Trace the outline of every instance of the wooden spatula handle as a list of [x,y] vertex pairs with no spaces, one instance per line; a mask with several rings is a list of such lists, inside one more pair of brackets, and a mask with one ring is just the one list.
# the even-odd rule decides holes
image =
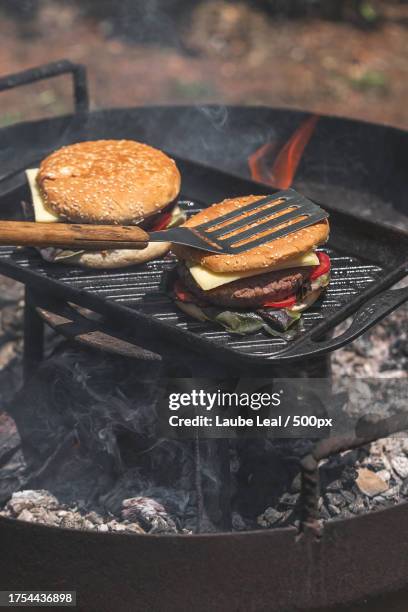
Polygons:
[[51,246],[75,249],[142,249],[146,247],[149,239],[148,234],[137,226],[118,226],[77,224],[49,223],[14,221],[0,221],[0,245],[47,247]]

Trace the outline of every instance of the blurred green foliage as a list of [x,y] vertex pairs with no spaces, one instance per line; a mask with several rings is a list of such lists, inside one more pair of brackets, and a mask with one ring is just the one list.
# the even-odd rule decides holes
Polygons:
[[368,70],[361,75],[361,76],[351,79],[350,82],[353,88],[362,91],[372,91],[378,93],[387,93],[388,88],[388,84],[386,76],[383,72],[378,71],[374,70]]

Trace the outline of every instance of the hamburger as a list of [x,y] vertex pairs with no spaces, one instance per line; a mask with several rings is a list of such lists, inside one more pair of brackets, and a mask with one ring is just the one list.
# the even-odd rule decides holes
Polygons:
[[[177,204],[181,180],[179,171],[174,161],[160,150],[139,142],[128,140],[100,140],[83,142],[66,146],[54,152],[42,161],[39,168],[27,170],[26,173],[31,191],[35,221],[52,223],[61,222],[104,224],[137,225],[148,231],[163,230],[183,223],[186,217]],[[48,261],[75,264],[93,268],[115,268],[139,264],[162,256],[170,250],[170,243],[149,243],[145,249],[117,249],[98,251],[74,251],[52,248],[40,249],[42,256]]]
[[[325,243],[329,235],[329,225],[326,219],[317,223],[238,254],[215,254],[181,245],[173,245],[172,249],[178,258],[177,279],[173,288],[173,296],[178,306],[185,312],[198,319],[215,321],[230,331],[242,334],[263,329],[272,334],[286,334],[295,321],[299,320],[301,313],[319,298],[330,282],[330,260],[327,254],[316,251],[317,247]],[[254,195],[225,200],[208,208],[193,216],[184,224],[188,227],[193,227],[234,211],[264,197]]]

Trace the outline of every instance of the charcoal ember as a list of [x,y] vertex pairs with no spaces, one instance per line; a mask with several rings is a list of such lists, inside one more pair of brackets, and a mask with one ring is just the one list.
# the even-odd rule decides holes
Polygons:
[[119,522],[115,520],[111,520],[111,521],[105,524],[101,525],[97,528],[99,532],[106,532],[128,534],[144,534],[147,532],[137,523]]
[[81,530],[92,530],[94,526],[92,522],[88,520],[77,512],[71,512],[64,516],[60,522],[60,527],[68,529]]
[[279,498],[278,508],[285,510],[289,508],[293,508],[296,506],[299,496],[298,494],[291,494],[286,492]]
[[17,305],[9,305],[4,307],[1,311],[1,329],[4,334],[8,337],[14,339],[22,337],[23,333],[24,302],[20,301]]
[[20,437],[15,422],[7,412],[0,412],[0,464],[2,467],[9,462],[20,447]]
[[366,507],[362,498],[358,498],[351,504],[350,504],[348,508],[351,513],[356,515],[357,514],[361,514],[365,512],[366,511]]
[[19,348],[17,343],[13,341],[10,341],[5,343],[0,346],[0,370],[4,370],[14,361],[17,356],[19,352]]
[[33,514],[27,509],[26,508],[22,510],[22,511],[18,516],[17,518],[20,520],[28,522],[33,522],[34,520]]
[[231,519],[232,529],[235,531],[244,531],[247,529],[247,525],[245,521],[242,516],[238,513],[233,511]]
[[25,490],[14,493],[6,505],[5,510],[11,513],[12,516],[17,516],[25,509],[29,510],[33,508],[41,508],[45,510],[50,510],[59,509],[61,505],[57,499],[52,494],[45,490]]
[[366,457],[359,463],[363,466],[373,470],[377,472],[387,469],[387,463],[384,455],[376,455],[371,453]]
[[98,525],[103,524],[103,518],[94,511],[91,511],[86,514],[84,518],[91,522],[94,525]]
[[408,478],[406,479],[405,479],[400,488],[400,495],[404,497],[408,497]]
[[281,521],[284,516],[285,512],[280,512],[272,507],[268,507],[262,514],[257,517],[257,524],[261,527],[265,528],[269,528]]
[[289,509],[284,512],[280,522],[276,524],[281,527],[285,527],[289,525],[294,525],[297,521],[297,515],[295,509]]
[[124,532],[126,529],[125,525],[122,523],[118,523],[117,521],[113,520],[107,523],[109,530],[109,531]]
[[354,484],[358,476],[358,473],[354,466],[346,466],[344,470],[343,471],[341,479],[342,483],[345,488],[351,488]]
[[345,487],[351,486],[357,476],[355,469],[355,465],[359,460],[359,456],[357,451],[350,451],[341,455],[337,455],[332,457],[322,465],[320,469],[322,486],[327,489],[328,487],[333,490],[339,490]]
[[122,518],[130,522],[138,522],[150,533],[177,533],[178,529],[176,523],[168,514],[164,507],[158,502],[153,499],[146,497],[133,497],[122,501],[122,510],[121,514]]
[[344,495],[332,493],[327,493],[325,496],[325,502],[328,507],[332,506],[340,509],[345,506],[346,502],[343,496]]
[[389,351],[391,356],[398,359],[402,356],[408,357],[408,346],[407,337],[405,333],[404,336],[396,339],[391,345]]
[[6,306],[11,304],[15,304],[19,302],[23,299],[24,295],[24,285],[12,279],[5,276],[1,276],[0,308],[4,308]]
[[332,504],[328,504],[327,509],[331,517],[335,517],[340,515],[341,513],[341,509],[336,506],[335,506]]
[[404,479],[408,478],[408,457],[401,455],[391,458],[391,465],[393,469],[397,474],[400,478]]
[[80,508],[80,503],[72,507],[68,507],[60,502],[51,494],[45,490],[33,491],[28,490],[14,494],[0,514],[0,516],[5,516],[28,522],[56,526],[67,529],[80,530],[94,530],[102,532],[116,532],[133,534],[145,532],[139,524],[119,521],[110,517],[106,519],[95,511],[91,511],[84,514]]
[[327,492],[334,492],[341,491],[343,488],[343,484],[342,480],[338,479],[336,480],[335,480],[330,483],[325,487]]
[[46,509],[42,507],[35,508],[31,508],[29,511],[27,508],[23,509],[21,513],[16,517],[19,520],[26,521],[34,523],[54,526],[58,526],[59,520],[55,512]]
[[125,533],[130,534],[134,533],[137,534],[141,534],[146,533],[142,527],[139,524],[135,523],[125,523],[124,525],[125,529]]
[[349,505],[355,502],[355,496],[352,492],[347,490],[343,490],[342,493],[341,493],[346,503]]
[[290,488],[291,493],[299,493],[301,489],[301,475],[299,472],[294,478],[291,483]]
[[329,520],[331,517],[331,515],[328,509],[325,505],[322,505],[321,509],[320,510],[320,515],[323,520]]
[[341,513],[341,517],[339,518],[345,518],[343,519],[349,518],[353,518],[354,515],[353,514],[349,509],[345,508],[346,509],[343,509]]
[[385,469],[384,469],[377,472],[376,471],[376,475],[382,479],[382,480],[388,484],[389,484],[392,477],[392,475],[389,470]]
[[381,497],[386,500],[390,499],[392,500],[393,499],[397,500],[399,499],[400,491],[400,487],[401,486],[397,485],[396,486],[389,488],[385,491],[381,493]]

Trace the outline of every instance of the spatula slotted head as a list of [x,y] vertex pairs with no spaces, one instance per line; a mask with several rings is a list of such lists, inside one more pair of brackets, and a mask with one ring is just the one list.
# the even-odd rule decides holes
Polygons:
[[292,189],[288,189],[260,199],[247,205],[212,220],[193,227],[180,227],[150,233],[150,241],[168,241],[189,246],[219,254],[239,254],[274,240],[291,234],[316,223],[328,217],[328,213],[314,203]]
[[193,231],[195,235],[211,245],[220,254],[238,254],[271,241],[288,235],[306,227],[314,224],[328,217],[328,213],[314,203],[292,189],[288,189],[260,199],[250,204],[225,215],[189,229]]

